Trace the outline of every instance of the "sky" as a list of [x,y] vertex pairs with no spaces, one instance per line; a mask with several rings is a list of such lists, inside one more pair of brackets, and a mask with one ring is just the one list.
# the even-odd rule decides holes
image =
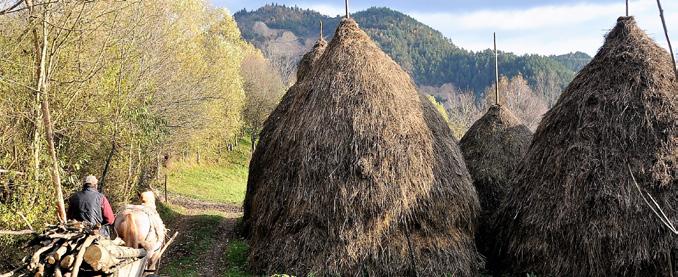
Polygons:
[[[593,55],[602,44],[604,34],[613,27],[618,16],[625,14],[625,0],[389,0],[352,0],[349,8],[353,12],[364,10],[370,7],[388,7],[402,12],[440,31],[457,45],[468,50],[480,51],[492,47],[492,33],[497,31],[497,43],[500,50],[523,54],[559,54],[580,51]],[[312,9],[329,16],[335,16],[344,13],[344,0],[210,0],[214,6],[225,8],[232,12],[244,9],[252,10],[273,2],[286,5]],[[661,45],[667,48],[657,6],[656,0],[630,0],[629,6],[630,14],[635,16],[639,26],[643,29]],[[675,50],[678,45],[678,0],[662,0],[667,25]]]

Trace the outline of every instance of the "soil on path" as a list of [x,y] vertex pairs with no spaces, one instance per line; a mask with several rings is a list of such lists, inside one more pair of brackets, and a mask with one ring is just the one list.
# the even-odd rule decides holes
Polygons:
[[[166,223],[171,233],[178,231],[179,235],[163,256],[161,263],[161,274],[163,266],[176,261],[192,261],[191,264],[181,265],[190,268],[198,276],[224,276],[224,272],[228,267],[225,253],[228,251],[229,242],[238,237],[235,230],[238,219],[242,217],[242,210],[240,206],[234,204],[212,203],[170,194],[170,202],[172,206],[178,206],[182,208],[182,213],[178,213],[172,221]],[[195,253],[196,246],[204,250],[199,253]],[[197,257],[191,260],[191,256]]]

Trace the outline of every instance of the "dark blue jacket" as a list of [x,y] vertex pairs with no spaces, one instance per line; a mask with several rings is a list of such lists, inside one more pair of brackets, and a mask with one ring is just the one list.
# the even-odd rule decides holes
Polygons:
[[114,223],[114,216],[109,203],[106,197],[95,189],[91,187],[86,187],[81,191],[76,193],[70,198],[67,216],[70,219],[84,222],[88,222],[94,225],[100,224],[102,225]]

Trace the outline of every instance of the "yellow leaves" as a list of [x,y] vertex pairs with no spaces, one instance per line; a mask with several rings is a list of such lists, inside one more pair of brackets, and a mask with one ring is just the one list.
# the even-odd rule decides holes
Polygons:
[[[100,2],[66,2],[51,9],[50,42],[52,59],[50,81],[50,104],[52,108],[60,159],[70,174],[101,172],[114,139],[119,153],[115,153],[111,166],[110,188],[131,187],[134,173],[145,163],[155,158],[158,151],[176,152],[199,149],[204,153],[218,153],[217,149],[240,133],[245,97],[240,67],[245,55],[256,50],[242,40],[236,23],[226,10],[211,8],[207,0],[183,0],[179,1],[148,0],[144,1]],[[35,95],[20,86],[0,82],[0,110],[4,112],[0,114],[0,158],[18,148],[14,164],[29,166],[31,136],[33,129]],[[30,84],[34,73],[32,45],[23,32],[30,27],[27,19],[18,17],[0,17],[0,78],[9,78],[15,83]],[[6,132],[8,124],[12,124],[11,132]]]
[[430,95],[428,95],[427,98],[434,106],[439,114],[440,114],[445,121],[449,123],[449,116],[445,108],[441,103],[436,100],[434,96]]

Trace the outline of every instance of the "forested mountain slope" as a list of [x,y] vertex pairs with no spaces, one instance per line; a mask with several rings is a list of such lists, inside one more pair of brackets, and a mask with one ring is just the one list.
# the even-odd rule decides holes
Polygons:
[[[461,90],[472,90],[476,95],[480,95],[488,85],[493,84],[494,56],[492,51],[473,52],[460,48],[439,32],[407,15],[387,8],[371,8],[351,15],[379,46],[410,73],[419,86],[439,86],[450,83]],[[289,82],[293,81],[294,66],[300,55],[306,51],[319,36],[319,21],[323,20],[325,37],[330,39],[341,17],[328,17],[314,11],[274,4],[265,6],[254,11],[241,10],[234,15],[244,39],[252,43],[263,51],[281,71],[282,75]],[[590,56],[580,52],[556,56],[530,55],[519,55],[501,52],[499,59],[501,74],[510,77],[522,75],[532,87],[553,87],[552,91],[544,91],[544,94],[559,94],[560,90],[573,78],[576,71],[590,60]],[[545,95],[546,100],[555,97],[552,95]],[[486,34],[490,45],[490,35]]]

